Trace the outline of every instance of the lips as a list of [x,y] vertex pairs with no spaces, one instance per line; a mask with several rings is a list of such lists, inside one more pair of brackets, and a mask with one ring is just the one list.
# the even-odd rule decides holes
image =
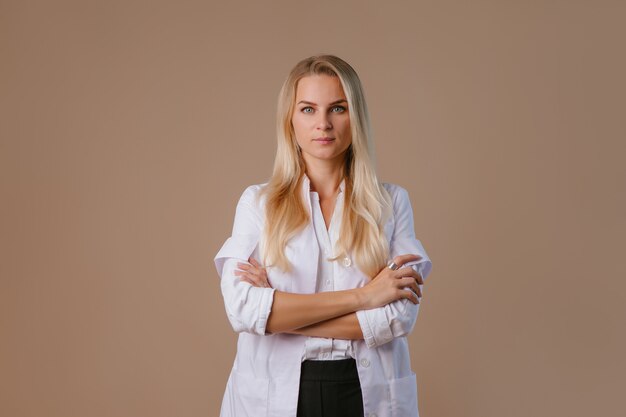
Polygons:
[[316,141],[321,141],[325,142],[334,140],[336,138],[328,137],[322,137],[314,139]]

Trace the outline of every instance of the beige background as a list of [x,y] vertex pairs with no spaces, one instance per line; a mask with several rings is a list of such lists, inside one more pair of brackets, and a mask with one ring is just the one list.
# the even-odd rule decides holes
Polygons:
[[618,1],[503,1],[341,2],[74,1],[0,1],[0,338],[0,415],[8,417],[216,416],[235,351],[236,337],[226,318],[212,259],[230,232],[236,201],[246,185],[267,181],[273,163],[275,102],[282,81],[295,62],[314,53],[334,53],[351,63],[363,80],[376,136],[380,178],[408,188],[414,207],[416,233],[434,262],[418,321],[410,340],[414,370],[418,375],[420,411],[423,417],[622,416],[626,369],[624,236],[626,206],[624,154],[626,2]]

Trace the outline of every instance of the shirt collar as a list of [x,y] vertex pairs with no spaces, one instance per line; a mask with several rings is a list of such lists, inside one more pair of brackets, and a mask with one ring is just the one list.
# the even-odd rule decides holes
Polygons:
[[[305,192],[309,192],[311,191],[310,184],[310,180],[308,176],[304,172],[303,177],[303,183],[302,187]],[[345,189],[345,177],[341,182],[339,186],[340,193],[343,193]]]

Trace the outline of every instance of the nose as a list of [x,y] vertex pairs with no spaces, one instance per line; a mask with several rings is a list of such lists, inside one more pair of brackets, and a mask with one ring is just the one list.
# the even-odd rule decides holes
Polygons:
[[330,117],[324,112],[319,112],[320,116],[317,122],[317,126],[319,130],[327,130],[332,128],[332,125],[330,121]]

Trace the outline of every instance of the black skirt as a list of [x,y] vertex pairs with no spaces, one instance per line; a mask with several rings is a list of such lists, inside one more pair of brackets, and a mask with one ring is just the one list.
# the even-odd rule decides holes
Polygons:
[[355,359],[342,359],[340,360],[306,360],[302,362],[297,413],[297,417],[363,417],[363,400]]

